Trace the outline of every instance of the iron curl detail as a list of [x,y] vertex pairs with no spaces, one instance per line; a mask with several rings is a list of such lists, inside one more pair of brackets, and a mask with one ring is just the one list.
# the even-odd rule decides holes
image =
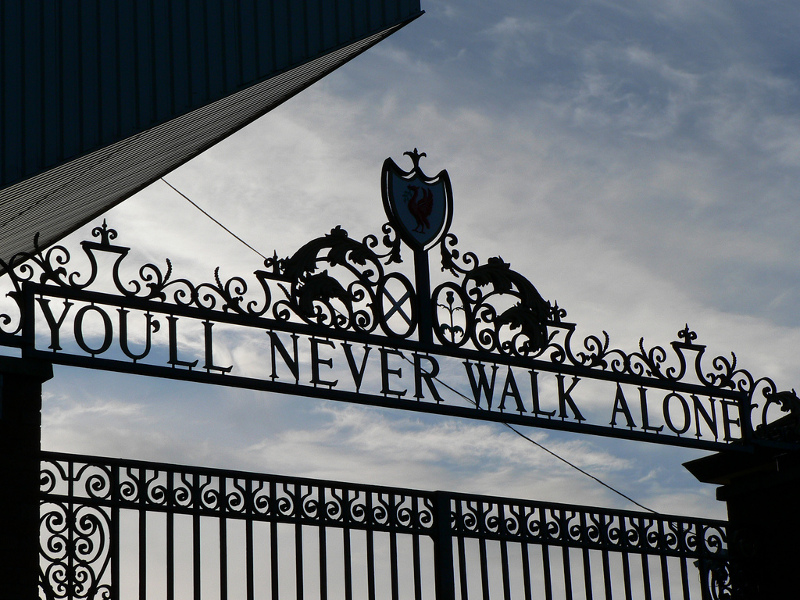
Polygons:
[[[384,254],[376,252],[379,242],[375,236],[368,236],[361,242],[349,237],[348,233],[338,225],[326,236],[309,241],[290,257],[272,262],[274,272],[267,276],[277,281],[285,297],[275,302],[272,312],[274,318],[286,321],[297,319],[307,324],[326,327],[333,330],[372,333],[380,325],[385,333],[396,335],[388,326],[383,307],[383,293],[388,278],[397,278],[410,289],[411,283],[401,274],[386,275],[382,259],[387,259],[387,263],[400,262],[398,246],[391,227],[386,224],[384,244],[390,247],[389,252]],[[407,337],[413,332],[411,327],[402,337]]]
[[451,520],[454,534],[469,537],[479,537],[525,543],[556,543],[567,546],[619,552],[632,551],[645,554],[657,553],[665,555],[726,562],[727,544],[726,531],[723,524],[675,517],[596,510],[578,506],[523,502],[488,498],[456,497],[454,506],[451,510]]
[[499,257],[490,258],[485,264],[481,264],[473,253],[467,253],[462,260],[467,268],[460,266],[456,261],[460,256],[455,248],[457,238],[449,233],[440,244],[443,260],[442,269],[463,277],[462,283],[448,282],[439,285],[432,294],[435,319],[434,332],[441,345],[461,347],[468,342],[476,349],[506,355],[524,357],[538,357],[546,350],[553,338],[548,328],[561,327],[561,318],[567,313],[544,299],[530,282]]
[[42,503],[40,522],[40,538],[46,542],[40,545],[40,587],[44,592],[46,598],[59,599],[90,600],[107,596],[110,586],[105,580],[110,559],[110,516],[107,509],[98,507],[75,505],[65,502]]

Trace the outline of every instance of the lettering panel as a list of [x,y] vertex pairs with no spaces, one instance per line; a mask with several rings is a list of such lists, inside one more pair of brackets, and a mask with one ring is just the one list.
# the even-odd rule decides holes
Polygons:
[[24,321],[24,354],[58,363],[164,377],[501,422],[703,448],[724,448],[744,438],[741,409],[745,398],[739,392],[659,379],[594,371],[549,361],[494,355],[454,347],[434,346],[413,340],[317,331],[311,326],[195,308],[29,283],[25,287],[26,304],[33,318]]
[[387,158],[382,171],[382,195],[388,219],[379,234],[356,239],[339,225],[282,259],[276,252],[249,276],[223,277],[218,267],[212,279],[195,283],[176,274],[171,262],[130,265],[130,248],[115,243],[119,233],[103,222],[81,246],[76,262],[68,249],[59,245],[14,257],[7,272],[9,312],[0,312],[0,344],[22,348],[23,355],[66,364],[516,424],[717,450],[726,449],[750,451],[758,444],[792,448],[800,412],[800,398],[792,391],[780,391],[772,379],[755,376],[739,366],[735,355],[709,355],[687,324],[667,346],[646,346],[643,338],[632,352],[612,346],[608,333],[581,336],[559,303],[542,295],[530,281],[497,256],[482,262],[475,254],[459,249],[457,236],[449,232],[453,211],[452,192],[446,170],[430,178],[419,166],[426,153],[406,152],[414,167],[408,172]]

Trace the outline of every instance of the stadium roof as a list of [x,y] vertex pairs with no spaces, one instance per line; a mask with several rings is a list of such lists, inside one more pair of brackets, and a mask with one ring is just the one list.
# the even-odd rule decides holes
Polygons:
[[418,0],[173,0],[166,2],[127,0],[3,0],[0,4],[0,257],[6,264],[16,253],[32,251],[34,234],[38,233],[40,248],[49,245],[275,107],[422,14]]

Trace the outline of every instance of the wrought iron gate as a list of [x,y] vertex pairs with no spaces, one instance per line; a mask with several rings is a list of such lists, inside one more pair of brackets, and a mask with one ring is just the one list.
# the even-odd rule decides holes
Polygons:
[[40,599],[67,599],[284,598],[392,598],[484,598],[627,598],[717,598],[727,585],[726,531],[724,522],[444,492],[433,492],[44,452],[41,461],[41,562]]
[[[577,324],[566,321],[567,310],[540,295],[534,285],[498,256],[482,262],[474,253],[460,250],[450,229],[453,207],[448,172],[429,178],[418,166],[424,154],[413,150],[409,172],[387,159],[382,170],[382,194],[388,220],[378,234],[355,239],[339,226],[282,259],[276,253],[254,272],[255,281],[214,271],[213,280],[197,284],[174,273],[172,263],[123,266],[131,248],[116,244],[117,232],[103,222],[82,245],[77,269],[66,247],[38,248],[4,265],[11,286],[9,308],[0,307],[0,344],[19,349],[23,359],[252,389],[384,407],[716,451],[741,458],[767,450],[797,452],[800,398],[741,368],[734,354],[711,357],[687,324],[670,344],[626,351],[613,346],[607,333],[579,338]],[[380,487],[48,453],[42,455],[40,595],[43,599],[208,598],[438,598],[525,598],[721,598],[730,596],[726,524],[716,521],[439,492]],[[251,350],[258,359],[237,365],[225,340],[238,336],[254,340]],[[428,252],[438,247],[441,267],[432,270]],[[413,261],[402,262],[402,244],[411,252]],[[198,347],[184,344],[189,337],[202,341]],[[742,558],[734,555],[738,577]]]

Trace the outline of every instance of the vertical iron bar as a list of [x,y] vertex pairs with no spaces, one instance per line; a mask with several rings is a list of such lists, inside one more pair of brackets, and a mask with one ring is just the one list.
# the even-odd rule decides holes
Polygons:
[[167,482],[168,504],[169,508],[167,514],[167,534],[166,545],[167,559],[166,570],[167,600],[174,600],[175,596],[175,556],[174,539],[175,535],[174,528],[174,481],[175,473],[167,471]]
[[587,513],[582,510],[580,514],[581,528],[582,558],[583,566],[584,580],[585,596],[586,600],[593,600],[593,596],[591,576],[591,556],[589,552],[588,544],[590,539],[588,534],[587,519]]
[[[433,545],[435,578],[436,576],[436,600],[455,600],[456,591],[453,568],[453,531],[451,521],[451,500],[449,495],[443,492],[434,492],[433,501],[433,512],[434,534]],[[460,511],[460,501],[455,499],[456,511]],[[463,598],[464,590],[463,586],[461,593]]]
[[119,481],[120,477],[119,472],[120,467],[116,466],[111,466],[111,487],[110,499],[112,503],[111,514],[111,585],[112,597],[117,598],[121,597],[120,578],[120,519],[119,492],[120,486]]
[[[371,527],[367,532],[366,548],[367,552],[367,574],[368,600],[376,600],[375,575],[374,533]],[[366,523],[371,526],[374,525],[373,500],[373,492],[367,492],[367,508]]]
[[688,569],[687,561],[685,557],[680,557],[681,573],[681,577],[683,596],[684,600],[689,600],[690,598],[689,580]]
[[427,252],[420,250],[414,250],[414,256],[415,276],[418,304],[418,337],[421,344],[433,344],[433,319],[430,294],[430,278],[428,258]]
[[541,545],[545,591],[545,600],[553,600],[552,588],[551,573],[549,554],[549,547],[546,543]]
[[390,532],[390,557],[391,579],[391,584],[392,600],[399,600],[398,562],[398,557],[396,533],[394,530]]
[[279,565],[278,558],[278,523],[277,519],[279,511],[278,505],[277,484],[273,480],[270,484],[270,509],[272,519],[270,525],[270,550],[272,600],[280,600],[278,572]]
[[[508,554],[507,541],[504,539],[500,539],[502,580],[504,599],[511,600],[510,582],[508,562]],[[507,535],[507,531],[505,515],[505,505],[502,503],[498,503],[498,532],[502,536]]]
[[[689,587],[688,566],[685,554],[681,554],[680,561],[681,585],[684,600],[688,600],[690,597]],[[677,525],[678,533],[677,531],[678,548],[682,553],[686,551],[685,542],[688,536],[683,524],[679,522]]]
[[353,596],[352,573],[351,531],[349,527],[343,528],[344,558],[344,570],[345,600],[352,600]]
[[529,555],[527,543],[523,542],[521,545],[521,550],[522,570],[524,590],[524,596],[525,600],[532,600],[532,596]]
[[711,581],[711,574],[710,570],[711,566],[705,558],[698,560],[695,564],[698,568],[700,572],[701,600],[715,600],[712,598]]
[[[565,590],[565,596],[568,600],[572,600],[573,596],[571,577],[571,570],[569,548],[567,545],[562,545],[562,559]],[[572,519],[568,519],[566,513],[569,511],[561,510],[560,515],[561,519],[564,524],[563,528],[561,528],[560,535],[564,540],[569,540],[568,522]]]
[[670,588],[669,581],[669,571],[667,557],[665,554],[661,554],[660,559],[661,567],[662,585],[664,600],[671,600]]
[[368,596],[368,600],[376,600],[375,577],[375,566],[374,543],[374,532],[371,530],[367,530],[367,576]]
[[506,600],[511,600],[510,579],[509,571],[507,541],[505,540],[500,540],[501,560],[502,578],[504,598]]
[[74,595],[75,577],[75,568],[74,561],[76,555],[74,533],[75,525],[74,521],[75,517],[75,506],[73,500],[75,497],[75,488],[74,483],[75,479],[74,468],[74,463],[70,461],[68,467],[68,493],[69,501],[67,504],[67,524],[69,528],[68,539],[68,581],[67,590],[70,595]]
[[295,503],[294,507],[295,513],[295,562],[296,584],[296,596],[297,600],[303,600],[304,596],[303,554],[303,535],[301,519],[302,511],[302,484],[295,484]]
[[412,534],[412,557],[414,596],[415,600],[421,600],[422,596],[422,592],[420,564],[421,563],[420,554],[420,543],[418,529],[420,522],[420,505],[424,502],[422,498],[411,496],[410,500],[411,504],[411,520],[410,525],[414,531]]
[[352,600],[353,596],[352,575],[352,560],[351,537],[351,531],[348,525],[351,516],[350,507],[349,491],[344,488],[343,493],[344,504],[342,517],[345,523],[343,530],[344,574],[345,600]]
[[[704,550],[702,558],[694,563],[697,567],[699,571],[701,588],[701,596],[702,600],[712,600],[712,574],[711,572],[712,566]],[[705,540],[707,528],[699,524],[695,524],[697,540]],[[702,544],[698,544],[699,550]]]
[[414,596],[415,600],[422,600],[421,580],[420,561],[421,563],[420,552],[420,542],[418,534],[414,533],[412,536],[413,564],[414,590]]
[[621,554],[623,570],[623,577],[625,596],[626,600],[632,600],[632,594],[631,577],[629,559],[629,554],[627,551],[623,551]]
[[602,549],[602,560],[604,583],[605,594],[606,600],[610,600],[612,597],[611,578],[609,559],[609,554],[607,549]]
[[641,555],[644,592],[645,600],[652,600],[652,595],[650,579],[648,554],[643,554]]
[[246,546],[246,588],[247,600],[253,600],[255,596],[254,571],[254,535],[253,531],[254,523],[252,518],[248,518],[245,522]]
[[588,547],[584,547],[582,550],[582,555],[584,578],[584,584],[586,600],[593,600],[593,595],[591,575],[591,559]]
[[481,578],[481,583],[483,598],[485,600],[490,600],[489,576],[488,569],[488,559],[487,555],[486,542],[485,538],[480,538],[479,543],[480,568]]
[[227,557],[227,521],[226,517],[227,499],[226,480],[225,476],[219,475],[220,485],[220,490],[218,500],[219,504],[218,509],[220,514],[219,521],[220,582],[220,600],[228,600],[228,580]]
[[552,587],[550,562],[549,557],[549,549],[547,541],[549,538],[549,530],[547,520],[547,516],[548,509],[541,507],[538,510],[538,520],[539,528],[540,548],[542,556],[543,581],[545,589],[545,600],[552,600]]
[[[463,536],[459,536],[457,539],[459,563],[459,577],[461,589],[461,600],[468,600],[468,590],[467,567],[466,563],[465,540]],[[457,506],[461,506],[459,502],[456,502]]]
[[607,536],[612,523],[606,523],[606,519],[612,520],[613,517],[601,514],[599,516],[600,521],[599,526],[600,535],[599,540],[602,545],[601,555],[602,559],[602,568],[604,584],[605,600],[611,600],[612,594],[610,566],[609,553],[608,549],[612,543]]
[[139,507],[138,530],[138,536],[139,576],[139,596],[140,600],[146,600],[146,585],[147,581],[146,572],[146,502],[147,495],[146,485],[146,468],[139,468]]
[[[457,535],[457,545],[459,569],[459,578],[461,591],[460,595],[462,600],[468,600],[468,585],[466,571],[466,558],[464,537],[458,534],[460,528],[463,522],[462,511],[462,504],[461,500],[456,499],[453,503],[450,528],[450,545],[452,546],[452,537]],[[437,508],[437,515],[441,514],[440,508]],[[449,555],[452,557],[452,547]],[[454,579],[454,572],[451,578]],[[439,576],[437,568],[437,577]],[[453,588],[456,583],[453,582]]]
[[[485,537],[480,537],[479,542],[479,551],[480,569],[483,600],[490,600],[489,578],[488,569],[488,558],[487,554],[486,541]],[[484,515],[483,509],[484,505],[482,501],[479,504],[479,514]],[[485,523],[480,523],[481,527]]]
[[319,522],[318,528],[319,542],[319,572],[320,600],[327,600],[327,539],[325,521],[326,517],[325,498],[325,487],[321,484],[318,488],[318,510],[317,514]]
[[570,562],[569,547],[565,545],[562,548],[562,556],[565,590],[565,597],[569,600],[573,599],[573,593],[572,589],[571,576]]
[[245,492],[246,496],[243,501],[245,514],[245,556],[246,588],[247,600],[253,600],[255,596],[254,571],[254,535],[253,531],[254,523],[255,501],[255,483],[251,478],[247,478],[245,486]]
[[[669,581],[669,571],[667,557],[664,553],[664,548],[660,548],[661,552],[660,557],[661,574],[663,594],[664,600],[671,600]],[[666,547],[666,536],[664,530],[665,521],[659,518],[658,524],[659,542]]]
[[201,554],[200,531],[200,515],[199,511],[200,505],[200,497],[199,499],[200,488],[199,479],[200,475],[196,474],[192,475],[193,488],[191,496],[192,505],[193,551],[193,582],[194,600],[201,600]]
[[[395,528],[390,531],[390,562],[391,584],[392,600],[399,600],[398,563],[397,541]],[[398,502],[396,496],[392,493],[388,493],[388,502],[389,506],[388,519],[388,523],[393,526],[397,523]]]

